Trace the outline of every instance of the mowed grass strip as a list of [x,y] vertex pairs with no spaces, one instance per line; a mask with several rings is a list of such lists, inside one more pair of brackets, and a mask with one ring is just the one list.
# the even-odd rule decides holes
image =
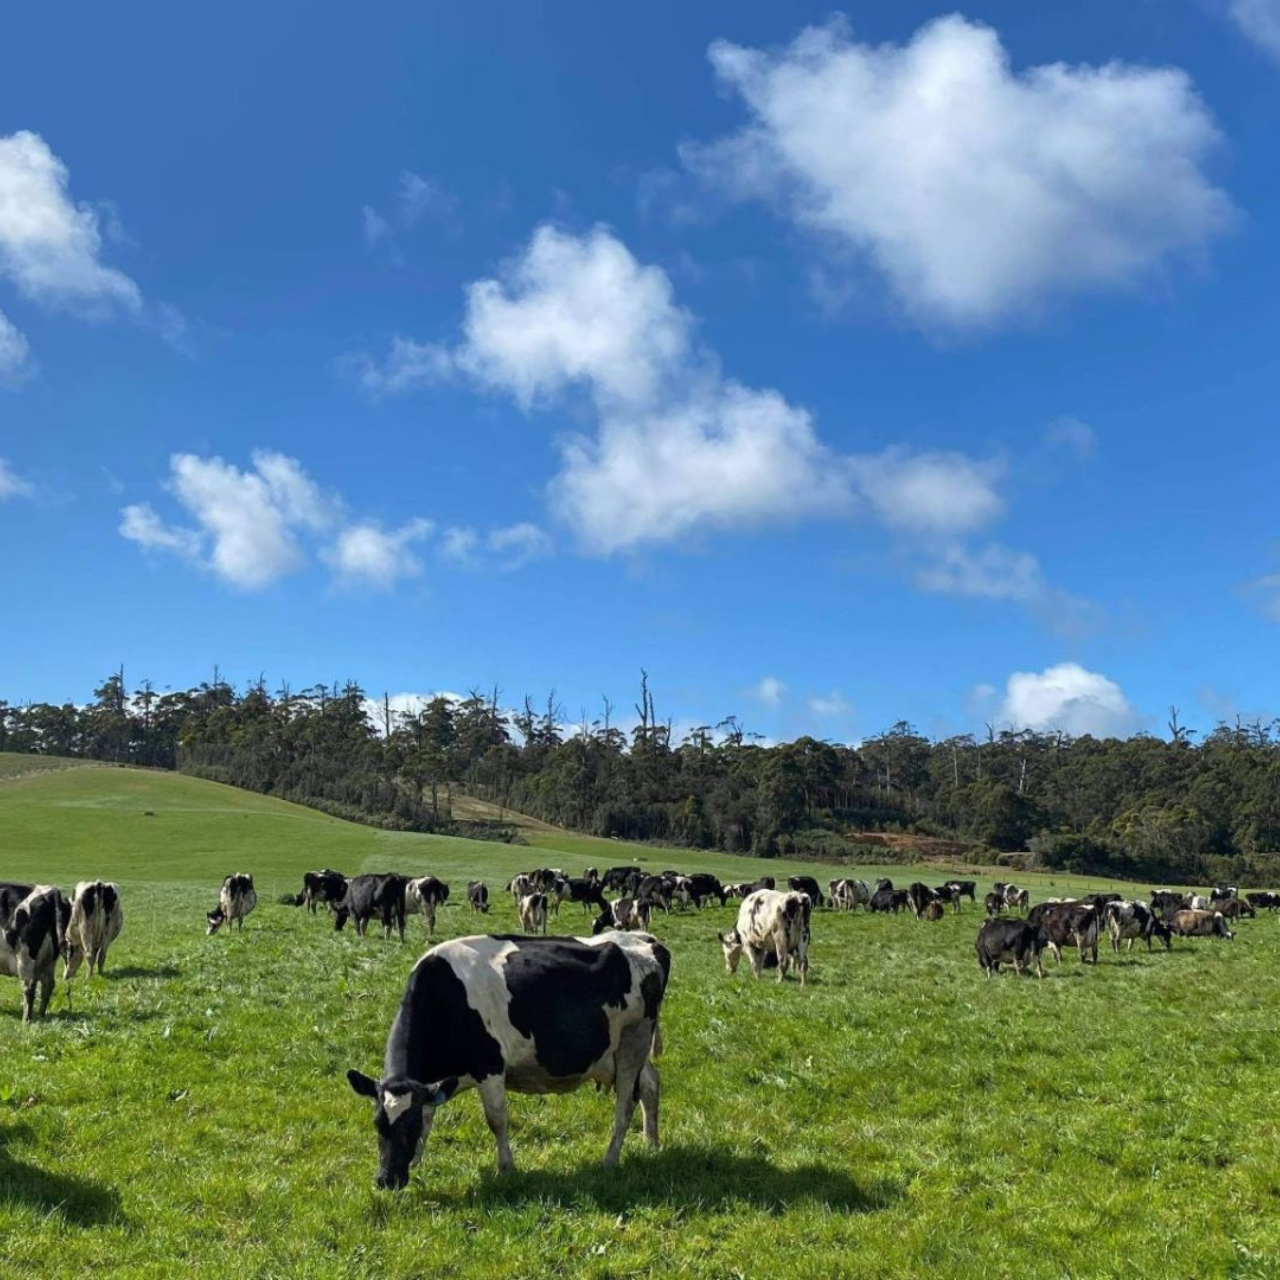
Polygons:
[[[503,884],[517,868],[642,860],[744,878],[765,864],[537,832],[533,849],[379,832],[214,784],[133,770],[91,769],[55,773],[0,789],[1,877],[73,882],[91,874],[121,881],[127,920],[104,977],[75,983],[70,1010],[60,986],[48,1021],[23,1029],[16,981],[0,980],[0,1274],[452,1276],[1274,1275],[1280,1258],[1280,1159],[1277,1154],[1280,1017],[1275,996],[1280,930],[1273,916],[1243,922],[1234,941],[1177,942],[1171,955],[1136,950],[1084,970],[1072,954],[1044,981],[982,978],[972,949],[981,913],[970,906],[938,923],[821,911],[814,917],[810,986],[726,976],[715,934],[731,924],[733,908],[657,916],[654,929],[673,949],[673,979],[663,1015],[663,1149],[649,1154],[634,1130],[618,1171],[596,1168],[607,1143],[613,1100],[588,1088],[567,1097],[512,1097],[512,1142],[520,1172],[500,1179],[477,1098],[466,1094],[444,1108],[407,1192],[374,1192],[375,1144],[368,1105],[347,1089],[346,1067],[374,1072],[409,969],[426,942],[418,919],[406,944],[333,932],[331,919],[277,903],[307,869],[436,871],[461,892],[470,875],[489,881],[495,910],[482,921],[461,904],[441,911],[439,937],[517,927]],[[242,933],[205,938],[203,921],[223,874],[253,872],[261,903]],[[589,918],[566,905],[552,931],[586,932]],[[902,884],[917,872],[887,869]]]

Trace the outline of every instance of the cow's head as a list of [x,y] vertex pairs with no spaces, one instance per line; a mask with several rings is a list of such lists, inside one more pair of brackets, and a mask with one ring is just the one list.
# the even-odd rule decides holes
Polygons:
[[418,1161],[436,1109],[454,1095],[459,1085],[457,1076],[425,1085],[405,1078],[378,1082],[352,1068],[347,1073],[348,1083],[358,1095],[370,1098],[375,1102],[374,1126],[378,1136],[379,1164],[376,1185],[379,1189],[399,1190],[407,1185],[411,1169]]
[[736,928],[723,935],[717,935],[722,947],[727,970],[731,974],[735,972],[743,949],[743,942],[739,932]]
[[1229,940],[1233,939],[1233,933],[1227,926],[1225,918],[1221,912],[1215,912],[1213,919],[1213,933],[1217,936],[1223,937]]
[[224,922],[226,918],[221,906],[207,913],[207,935],[214,935]]
[[606,909],[594,920],[592,928],[593,936],[598,935],[608,930],[613,928],[613,919],[610,911]]

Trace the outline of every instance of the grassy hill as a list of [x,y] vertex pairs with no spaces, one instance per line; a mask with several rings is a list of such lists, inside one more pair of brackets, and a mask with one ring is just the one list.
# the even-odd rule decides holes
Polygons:
[[56,757],[39,756],[22,753],[0,752],[0,782],[56,771],[85,767],[86,761]]
[[[409,969],[425,943],[422,922],[411,921],[409,943],[334,933],[329,919],[276,903],[309,868],[431,870],[456,883],[481,874],[494,890],[495,912],[482,922],[461,906],[441,912],[440,936],[516,927],[500,884],[527,865],[644,861],[743,877],[763,869],[758,861],[644,848],[526,827],[532,847],[379,832],[261,796],[179,776],[105,767],[51,771],[0,784],[0,878],[121,881],[127,921],[104,978],[77,981],[69,1009],[61,985],[47,1022],[21,1027],[17,983],[0,978],[0,1274],[567,1276],[1111,1275],[1156,1269],[1182,1275],[1271,1275],[1280,1252],[1280,1192],[1275,1105],[1280,1018],[1272,995],[1280,938],[1274,917],[1243,922],[1235,942],[1181,942],[1171,954],[1104,955],[1096,970],[1070,958],[1044,982],[982,979],[971,949],[979,920],[972,908],[937,923],[820,911],[814,919],[810,986],[727,976],[713,932],[728,927],[733,909],[658,917],[653,927],[674,952],[672,987],[663,1014],[663,1151],[650,1155],[632,1134],[619,1171],[598,1170],[613,1110],[607,1094],[512,1098],[512,1142],[520,1173],[499,1179],[478,1101],[466,1094],[443,1109],[408,1191],[392,1197],[371,1190],[376,1148],[368,1108],[346,1088],[346,1067],[375,1071]],[[261,898],[243,933],[205,938],[203,914],[229,870],[253,871]],[[566,907],[553,932],[584,932],[580,910]]]

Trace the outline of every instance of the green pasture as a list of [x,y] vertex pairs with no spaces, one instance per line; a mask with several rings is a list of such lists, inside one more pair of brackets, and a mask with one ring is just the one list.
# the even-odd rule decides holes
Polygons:
[[[376,1073],[388,1026],[426,932],[412,919],[407,943],[333,932],[331,920],[280,903],[308,869],[432,871],[455,884],[484,877],[496,907],[482,922],[461,905],[442,910],[437,937],[517,927],[502,886],[516,869],[555,864],[570,872],[632,859],[748,879],[767,869],[757,860],[645,848],[530,828],[527,847],[374,831],[253,794],[173,775],[101,767],[31,774],[0,760],[0,879],[120,881],[127,920],[103,976],[58,988],[48,1020],[22,1027],[17,982],[0,978],[0,1276],[142,1276],[703,1277],[1280,1275],[1280,930],[1273,915],[1242,922],[1235,941],[1179,941],[1172,953],[1104,954],[1096,970],[1070,957],[1045,980],[981,977],[972,947],[981,914],[970,906],[938,923],[822,911],[814,916],[809,987],[726,975],[715,935],[733,919],[733,908],[658,916],[653,929],[673,950],[673,978],[663,1013],[662,1150],[649,1153],[634,1130],[617,1171],[596,1167],[608,1141],[613,1099],[592,1089],[561,1097],[512,1097],[512,1145],[520,1171],[500,1178],[477,1098],[465,1094],[443,1109],[408,1191],[375,1192],[375,1142],[368,1106],[345,1085],[348,1066]],[[204,916],[229,871],[253,872],[261,904],[242,932],[205,937]],[[1033,899],[1091,887],[1079,879],[1028,877]],[[889,867],[895,882],[942,880],[942,871]],[[585,932],[586,917],[567,905],[552,931]],[[773,874],[833,869],[778,861]]]

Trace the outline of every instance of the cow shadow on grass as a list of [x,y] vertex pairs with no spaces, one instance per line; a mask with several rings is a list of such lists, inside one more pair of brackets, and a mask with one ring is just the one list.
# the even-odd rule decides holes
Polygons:
[[625,1158],[615,1170],[591,1165],[572,1170],[543,1170],[484,1175],[474,1196],[483,1204],[508,1205],[534,1202],[570,1205],[586,1202],[605,1212],[620,1213],[636,1206],[696,1207],[703,1212],[727,1212],[747,1205],[779,1216],[799,1203],[820,1204],[840,1213],[868,1213],[886,1209],[903,1197],[903,1187],[884,1179],[857,1180],[844,1170],[814,1163],[783,1168],[762,1155],[745,1155],[702,1148],[676,1146]]
[[100,976],[112,981],[138,979],[171,979],[179,976],[179,968],[168,963],[154,967],[136,966],[125,966],[108,970]]
[[0,1125],[0,1203],[18,1207],[30,1207],[42,1216],[60,1217],[71,1225],[83,1227],[125,1223],[120,1197],[116,1190],[76,1176],[50,1171],[21,1161],[9,1152],[9,1144],[16,1139],[26,1139],[30,1134],[29,1127],[22,1125]]

